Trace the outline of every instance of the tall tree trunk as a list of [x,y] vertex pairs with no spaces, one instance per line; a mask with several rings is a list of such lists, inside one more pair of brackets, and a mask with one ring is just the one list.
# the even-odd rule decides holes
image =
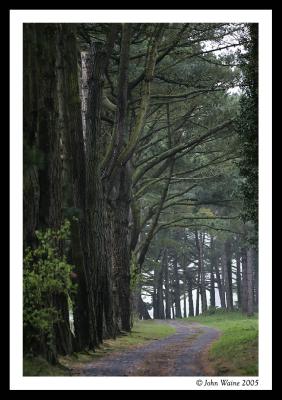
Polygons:
[[87,287],[82,263],[83,257],[79,232],[79,225],[77,221],[72,221],[71,228],[71,258],[70,263],[74,265],[73,278],[74,283],[78,285],[77,286],[74,296],[73,294],[73,312],[75,336],[75,351],[81,351],[82,349],[89,348],[89,315],[88,306]]
[[159,311],[158,292],[158,270],[157,266],[154,267],[154,271],[153,294],[153,318],[155,319],[159,319]]
[[204,261],[203,256],[204,235],[201,232],[200,234],[196,231],[195,233],[196,245],[198,253],[198,263],[200,279],[201,293],[201,295],[202,313],[205,313],[207,310],[206,286],[205,281]]
[[[62,123],[61,106],[63,101],[60,85],[60,78],[58,64],[57,43],[59,35],[59,29],[57,24],[36,24],[38,72],[38,79],[41,83],[38,92],[39,109],[38,112],[38,146],[41,153],[45,155],[44,162],[44,168],[40,168],[39,175],[40,196],[39,203],[39,224],[41,228],[49,228],[58,229],[62,223],[62,163],[60,149],[60,145],[62,137]],[[48,359],[52,361],[56,360],[56,352],[63,354],[71,353],[72,349],[72,334],[70,329],[68,303],[67,299],[65,295],[54,295],[52,299],[52,305],[58,312],[59,319],[54,325],[53,345],[51,351],[46,354]]]
[[112,140],[108,147],[102,163],[102,170],[103,183],[107,196],[107,201],[112,207],[111,213],[113,220],[113,236],[112,241],[113,251],[112,255],[113,265],[113,277],[117,292],[117,303],[118,307],[116,311],[117,316],[120,321],[121,330],[130,331],[131,327],[131,302],[130,279],[130,256],[129,219],[131,195],[131,177],[130,162],[116,162],[125,145],[125,141],[127,130],[127,104],[128,82],[129,53],[130,45],[130,24],[122,24],[122,35],[118,82],[117,105]]
[[241,250],[242,258],[242,300],[241,304],[242,308],[242,312],[247,314],[248,310],[248,278],[247,259],[247,251],[245,247],[244,246]]
[[158,302],[159,318],[161,319],[165,319],[165,315],[163,297],[163,259],[162,257],[162,262],[160,270],[158,276],[158,298]]
[[121,330],[130,331],[131,327],[131,306],[130,301],[131,297],[130,286],[130,263],[129,240],[129,234],[128,230],[129,218],[130,192],[130,174],[127,166],[120,171],[118,186],[118,196],[116,201],[112,202],[113,228],[113,271],[114,281],[117,288],[119,313],[118,312],[121,323]]
[[[220,269],[219,271],[218,259],[216,260],[215,261],[215,266],[216,278],[217,286],[219,293],[221,308],[226,308],[226,304],[225,297],[224,288],[222,283],[223,281],[223,275],[221,279]],[[221,266],[221,270],[222,272],[222,268]]]
[[187,268],[187,281],[188,297],[189,313],[189,317],[194,317],[194,312],[193,295],[193,286],[192,277]]
[[210,307],[211,307],[215,308],[216,304],[215,303],[215,290],[214,277],[213,264],[211,264],[210,279]]
[[58,91],[60,94],[60,104],[59,111],[63,130],[62,141],[64,144],[65,152],[64,159],[70,180],[70,182],[65,182],[66,186],[71,187],[71,197],[69,206],[74,207],[76,216],[71,222],[71,240],[72,262],[75,266],[76,281],[78,285],[77,291],[74,300],[74,320],[76,343],[76,350],[91,347],[89,309],[90,303],[88,298],[90,294],[88,289],[89,273],[86,265],[88,257],[87,246],[83,245],[86,241],[85,220],[85,157],[83,133],[81,115],[81,103],[79,95],[79,79],[77,53],[78,53],[75,33],[69,24],[61,24],[58,26],[59,32],[57,46],[57,65]]
[[221,260],[222,264],[223,278],[224,282],[224,286],[226,297],[226,301],[228,311],[233,309],[233,303],[231,281],[232,278],[230,278],[231,271],[230,258],[230,243],[229,241],[225,241],[224,243]]
[[196,297],[196,305],[195,316],[198,316],[199,314],[200,297],[200,272],[198,268],[197,280],[197,284]]
[[214,240],[212,236],[211,235],[210,251],[211,249],[210,264],[210,307],[211,307],[215,308],[216,304],[215,303],[215,289],[214,270],[214,263],[215,259],[214,254]]
[[254,261],[253,265],[254,271],[254,311],[257,312],[258,312],[259,297],[258,288],[259,290],[258,277],[258,253],[257,249],[254,248],[254,258],[253,256]]
[[175,252],[173,255],[173,264],[174,284],[174,296],[176,311],[175,309],[175,314],[176,318],[182,318],[181,310],[180,297],[180,286],[178,268],[178,260],[177,255]]
[[187,311],[186,296],[186,282],[184,279],[183,286],[183,303],[184,301],[183,310],[183,317],[186,318],[187,318]]
[[164,252],[164,271],[165,291],[165,318],[167,319],[171,319],[171,308],[170,303],[171,305],[170,290],[169,268],[168,261],[167,250],[165,247]]
[[237,298],[238,308],[241,309],[241,258],[239,253],[237,253],[236,256],[236,280],[237,294]]
[[254,255],[254,248],[250,247],[247,252],[247,287],[248,285],[247,292],[247,315],[251,317],[254,313],[253,298],[253,275]]
[[187,318],[187,312],[186,295],[186,285],[187,287],[186,280],[186,270],[185,259],[185,255],[183,252],[182,256],[182,260],[183,276],[183,317],[186,318]]
[[40,154],[37,154],[37,160],[32,160],[32,154],[38,146],[37,130],[38,112],[38,90],[37,86],[38,82],[37,53],[37,45],[36,30],[34,24],[24,24],[23,27],[23,161],[24,165],[23,172],[23,242],[24,248],[35,245],[35,232],[38,227],[39,201],[38,168],[40,165]]
[[107,63],[107,54],[100,44],[96,43],[91,45],[87,66],[88,94],[86,116],[86,210],[85,214],[86,230],[86,245],[88,248],[88,258],[87,263],[89,267],[90,278],[88,283],[91,303],[90,309],[92,322],[91,324],[92,330],[91,334],[94,347],[103,341],[103,330],[105,318],[107,321],[107,334],[111,333],[114,334],[113,311],[111,306],[113,305],[111,282],[110,277],[111,271],[109,263],[111,262],[107,249],[107,212],[104,188],[102,183],[100,167],[103,150],[101,142],[101,115],[102,93],[104,71]]

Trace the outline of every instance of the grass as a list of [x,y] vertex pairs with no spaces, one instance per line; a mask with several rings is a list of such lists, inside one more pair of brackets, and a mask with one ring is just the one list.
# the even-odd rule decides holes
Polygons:
[[23,362],[23,376],[70,376],[70,371],[66,368],[59,364],[54,366],[49,363],[44,359],[40,357],[24,357]]
[[60,364],[57,366],[52,366],[44,360],[40,358],[24,359],[24,376],[59,376],[70,375],[70,369],[79,370],[84,364],[98,359],[112,352],[118,352],[130,349],[135,348],[151,341],[161,339],[175,333],[175,328],[172,327],[165,324],[159,324],[151,320],[149,321],[139,321],[135,323],[130,334],[124,333],[115,339],[108,339],[104,341],[102,345],[94,351],[87,351],[73,354],[69,356],[60,357],[59,360]]
[[189,322],[194,321],[220,330],[222,334],[218,340],[212,344],[208,354],[208,359],[211,364],[216,375],[221,376],[258,376],[258,316],[248,317],[238,312],[215,312],[215,314],[205,316],[201,316],[185,319]]

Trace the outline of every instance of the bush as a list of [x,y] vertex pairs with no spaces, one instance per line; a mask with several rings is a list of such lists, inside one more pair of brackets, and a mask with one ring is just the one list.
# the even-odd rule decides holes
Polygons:
[[63,253],[63,245],[69,237],[70,229],[70,222],[66,219],[60,229],[56,230],[48,229],[44,231],[37,231],[36,235],[38,243],[35,249],[30,248],[25,249],[24,258],[23,281],[23,317],[24,339],[24,351],[29,354],[38,353],[43,341],[52,349],[54,340],[53,335],[53,330],[54,324],[60,320],[60,316],[55,306],[54,301],[55,296],[64,294],[68,297],[75,288],[71,280],[71,272],[74,267],[67,263],[65,255]]

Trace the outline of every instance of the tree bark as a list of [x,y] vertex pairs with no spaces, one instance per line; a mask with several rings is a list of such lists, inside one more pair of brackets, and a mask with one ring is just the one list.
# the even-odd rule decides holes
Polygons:
[[59,111],[62,127],[62,140],[65,150],[64,159],[68,172],[69,182],[65,182],[66,186],[71,187],[69,203],[68,206],[75,208],[75,218],[71,222],[71,238],[72,262],[75,266],[75,280],[78,284],[78,288],[74,301],[74,320],[76,344],[76,350],[91,347],[89,309],[90,303],[88,298],[89,294],[88,285],[89,277],[88,266],[86,265],[88,257],[87,246],[84,246],[86,240],[85,221],[85,155],[81,113],[81,103],[79,95],[79,79],[77,53],[77,45],[74,31],[69,24],[60,24],[58,27],[59,32],[57,44],[57,68],[58,90],[61,96]]
[[258,272],[258,252],[256,248],[254,248],[253,266],[254,270],[254,311],[257,312],[258,312],[259,299],[259,291]]
[[237,253],[236,256],[236,280],[237,294],[237,298],[238,308],[241,309],[241,272],[241,258],[239,253]]
[[169,281],[170,281],[169,276],[169,270],[168,259],[167,250],[165,247],[164,252],[164,271],[165,291],[165,318],[167,319],[171,319],[171,308],[170,304],[171,304],[170,292],[170,288]]
[[190,273],[187,268],[187,275],[188,297],[189,313],[189,317],[194,317],[194,312],[193,295],[193,286],[192,277]]
[[211,264],[210,281],[210,307],[211,307],[215,308],[216,304],[215,303],[215,290],[214,279],[213,264]]
[[37,155],[38,160],[32,160],[32,154],[38,146],[37,128],[38,114],[38,88],[37,45],[36,30],[34,24],[23,24],[23,161],[24,165],[23,172],[23,244],[24,248],[35,245],[35,232],[38,226],[39,202],[38,168],[40,165],[40,154]]
[[[215,266],[216,278],[217,286],[219,293],[220,300],[221,306],[221,308],[226,308],[226,306],[225,295],[223,285],[222,283],[223,279],[223,275],[221,279],[221,276],[218,263],[218,259],[216,260],[215,261]],[[222,267],[221,270],[222,272]]]
[[127,166],[121,169],[119,177],[118,187],[116,189],[118,192],[118,196],[115,201],[111,201],[113,224],[113,276],[115,284],[117,288],[118,302],[118,314],[121,324],[121,330],[130,331],[131,327],[131,305],[130,301],[131,297],[130,284],[130,269],[129,234],[128,230],[129,220],[130,192],[130,173]]
[[241,250],[242,258],[242,304],[241,302],[242,308],[242,312],[247,314],[248,312],[248,277],[247,258],[247,251],[245,247],[244,246]]
[[221,260],[222,264],[222,268],[224,280],[224,286],[226,297],[227,310],[233,310],[233,305],[232,288],[231,284],[232,280],[231,276],[230,251],[230,243],[229,241],[225,241],[224,243],[222,255]]
[[196,245],[198,253],[198,264],[200,280],[201,291],[201,295],[202,313],[205,313],[207,310],[206,286],[205,281],[204,261],[203,256],[203,251],[204,237],[202,233],[199,234],[196,230],[195,235]]
[[[59,29],[57,24],[36,24],[38,78],[40,85],[38,92],[38,100],[39,104],[38,113],[38,146],[41,153],[44,154],[44,168],[39,169],[39,184],[40,188],[39,211],[39,226],[44,229],[47,228],[58,229],[62,223],[62,164],[60,146],[62,136],[61,105],[63,100],[60,88],[60,81],[58,73],[58,65],[57,42],[59,35]],[[52,300],[53,305],[58,312],[59,319],[54,325],[54,330],[52,350],[46,357],[52,361],[56,360],[56,355],[53,350],[62,354],[68,354],[72,352],[72,334],[70,329],[68,303],[65,295],[55,295]]]
[[214,241],[212,235],[210,241],[211,239],[210,249],[211,253],[210,260],[210,307],[216,308],[215,299],[215,288],[214,269],[214,258],[215,260],[214,251]]
[[115,334],[115,327],[113,322],[112,297],[112,291],[110,275],[111,271],[109,263],[111,262],[107,249],[107,210],[104,190],[102,182],[100,168],[103,149],[101,146],[101,109],[104,72],[106,65],[108,55],[104,48],[98,43],[92,43],[90,51],[87,66],[88,94],[86,116],[86,210],[85,214],[86,228],[86,245],[88,248],[88,258],[87,262],[90,274],[89,281],[89,290],[91,303],[90,310],[91,314],[92,340],[92,346],[96,346],[103,341],[103,334],[104,320],[107,319],[107,327],[108,333]]
[[181,308],[180,299],[180,286],[178,268],[178,259],[176,251],[173,255],[173,264],[174,284],[174,290],[175,310],[175,314],[176,318],[182,318]]
[[186,283],[185,266],[183,262],[183,303],[184,301],[183,306],[183,317],[186,318],[187,318],[187,312],[186,295]]
[[199,315],[199,311],[200,295],[200,271],[198,268],[197,281],[196,298],[196,305],[195,316],[198,316]]
[[247,315],[251,317],[254,313],[254,309],[253,298],[254,295],[253,290],[253,276],[254,256],[254,248],[250,247],[247,252],[247,302]]

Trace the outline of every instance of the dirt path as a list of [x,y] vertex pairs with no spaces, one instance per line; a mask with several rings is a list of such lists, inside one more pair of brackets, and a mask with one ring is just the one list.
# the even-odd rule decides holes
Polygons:
[[219,332],[215,329],[204,326],[197,323],[182,323],[178,321],[157,321],[157,323],[165,323],[175,327],[176,333],[166,338],[158,340],[137,348],[126,351],[113,353],[93,362],[85,365],[81,371],[74,371],[74,375],[91,376],[202,376],[207,375],[206,370],[203,365],[203,355],[209,344],[219,336]]

